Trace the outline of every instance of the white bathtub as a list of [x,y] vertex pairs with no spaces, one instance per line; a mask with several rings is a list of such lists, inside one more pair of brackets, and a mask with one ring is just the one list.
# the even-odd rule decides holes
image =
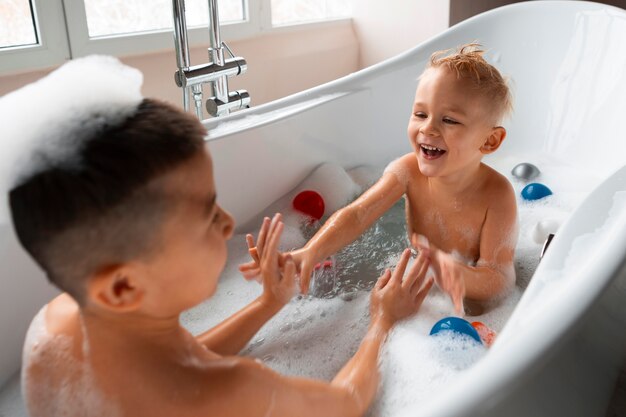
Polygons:
[[[613,200],[626,194],[626,134],[622,125],[626,112],[626,10],[580,1],[536,1],[500,8],[465,21],[400,56],[315,89],[207,123],[220,200],[242,226],[254,220],[259,212],[294,188],[321,163],[330,162],[349,168],[364,165],[381,166],[410,150],[405,131],[418,75],[432,52],[479,39],[489,50],[488,59],[513,80],[516,113],[507,125],[508,136],[498,155],[542,153],[594,171],[604,179],[561,227],[517,307],[490,352],[455,383],[410,414],[425,416],[555,416],[603,416],[626,353],[626,210],[614,210],[625,205]],[[7,406],[7,402],[18,401],[14,376],[19,369],[21,347],[26,328],[37,310],[56,293],[18,246],[9,225],[0,225],[0,338],[0,386],[7,382],[0,410],[19,410],[17,405]],[[581,257],[579,252],[581,244],[588,248]],[[428,16],[416,16],[416,23]]]

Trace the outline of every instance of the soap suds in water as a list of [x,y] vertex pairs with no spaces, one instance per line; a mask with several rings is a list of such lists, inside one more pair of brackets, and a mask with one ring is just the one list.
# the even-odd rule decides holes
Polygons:
[[[404,214],[403,198],[357,240],[332,257],[334,267],[318,270],[312,293],[317,296],[296,297],[254,337],[243,353],[261,360],[273,369],[289,375],[331,380],[355,352],[366,332],[369,319],[369,291],[378,277],[386,268],[395,266],[403,249],[409,245]],[[454,308],[448,296],[434,288],[425,301],[418,315],[398,324],[391,334],[381,355],[381,385],[378,396],[370,411],[371,416],[394,415],[412,407],[418,408],[433,395],[456,381],[466,369],[478,362],[489,350],[461,337],[449,335],[436,338],[428,336],[431,328],[438,319],[454,314]],[[532,239],[532,227],[540,220],[550,218],[562,222],[600,180],[584,172],[564,177],[559,175],[558,162],[534,158],[529,160],[540,168],[549,164],[551,169],[541,177],[556,194],[538,202],[517,201],[520,227],[515,260],[517,284],[506,298],[500,300],[479,316],[468,317],[469,321],[480,321],[497,332],[501,331],[520,298],[538,263],[541,246]],[[220,322],[261,294],[262,288],[257,283],[245,281],[237,271],[237,266],[249,260],[243,235],[234,237],[229,243],[229,260],[215,296],[184,314],[180,321],[193,333],[197,334]],[[491,165],[512,181],[518,197],[524,184],[513,179],[509,170],[522,160],[504,158]],[[283,242],[282,250],[292,249],[294,240],[307,241],[319,226],[300,222],[301,239],[292,238],[297,229],[290,230],[291,236]],[[586,185],[582,188],[572,187],[579,180]],[[289,212],[289,206],[277,211]],[[324,186],[333,187],[334,183],[330,181]],[[299,223],[285,219],[288,224]]]

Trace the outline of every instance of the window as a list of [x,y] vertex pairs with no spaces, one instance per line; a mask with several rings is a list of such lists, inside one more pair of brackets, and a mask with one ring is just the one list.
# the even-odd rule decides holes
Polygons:
[[0,3],[0,48],[15,47],[37,44],[37,36],[32,7],[29,0],[2,0]]
[[275,26],[287,25],[306,22],[317,21],[339,18],[344,18],[351,15],[351,0],[271,0],[272,14],[272,24]]
[[[172,21],[172,0],[84,0],[89,35],[91,38],[105,36],[161,30],[171,30],[173,26]],[[186,18],[188,27],[208,26],[208,0],[187,0],[185,4],[186,10]],[[243,0],[219,0],[218,7],[221,24],[246,21]]]
[[[140,54],[173,49],[172,22],[172,0],[0,0],[0,74],[20,70],[30,70],[58,65],[68,59],[93,54],[105,54],[117,56]],[[247,38],[280,26],[340,18],[349,15],[352,0],[218,0],[222,38],[226,41]],[[185,0],[189,46],[208,46],[208,0]]]
[[34,69],[59,64],[70,57],[63,8],[62,0],[0,0],[0,73],[27,69]]

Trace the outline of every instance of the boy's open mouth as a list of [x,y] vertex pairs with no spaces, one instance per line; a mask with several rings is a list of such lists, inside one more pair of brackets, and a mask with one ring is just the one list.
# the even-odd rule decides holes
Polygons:
[[420,144],[420,149],[422,154],[426,159],[433,160],[438,158],[442,156],[446,151],[442,149],[432,146],[424,144]]

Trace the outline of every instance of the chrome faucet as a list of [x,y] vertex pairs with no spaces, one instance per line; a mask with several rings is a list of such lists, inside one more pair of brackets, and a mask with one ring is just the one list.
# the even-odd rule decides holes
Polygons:
[[[203,121],[203,99],[202,84],[209,83],[211,88],[211,96],[206,103],[206,111],[213,116],[219,116],[226,115],[233,111],[249,107],[250,103],[250,95],[246,90],[228,91],[228,77],[239,75],[247,71],[247,64],[244,58],[235,56],[225,43],[221,41],[217,0],[208,0],[209,12],[210,46],[208,50],[210,62],[206,64],[191,66],[190,62],[186,20],[185,15],[185,0],[173,0],[174,36],[178,69],[175,74],[175,84],[183,89],[183,106],[185,111],[189,111],[191,95],[194,102],[195,112],[199,119]],[[225,59],[224,54],[225,50],[230,54],[230,58]]]

